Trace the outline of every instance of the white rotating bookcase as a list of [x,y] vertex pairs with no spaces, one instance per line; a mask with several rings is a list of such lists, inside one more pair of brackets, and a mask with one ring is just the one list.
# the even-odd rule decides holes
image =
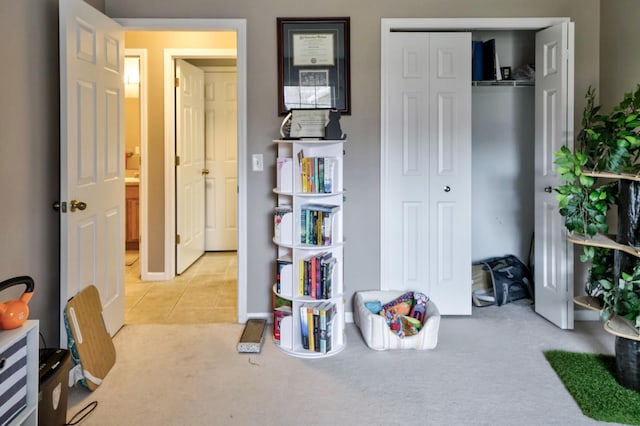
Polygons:
[[276,282],[273,286],[274,328],[274,341],[283,352],[295,356],[309,358],[332,356],[343,350],[346,343],[344,331],[343,238],[343,166],[344,140],[275,140],[277,147],[277,184],[273,191],[277,197],[277,205],[274,212],[274,242],[277,248],[276,271]]

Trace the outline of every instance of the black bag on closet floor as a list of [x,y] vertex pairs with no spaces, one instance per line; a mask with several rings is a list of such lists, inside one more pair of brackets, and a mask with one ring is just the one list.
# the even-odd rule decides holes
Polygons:
[[494,257],[473,263],[473,283],[472,300],[474,305],[479,307],[491,305],[496,305],[500,306],[507,303],[525,298],[529,298],[533,299],[533,293],[532,278],[529,270],[515,255],[507,255],[503,257]]

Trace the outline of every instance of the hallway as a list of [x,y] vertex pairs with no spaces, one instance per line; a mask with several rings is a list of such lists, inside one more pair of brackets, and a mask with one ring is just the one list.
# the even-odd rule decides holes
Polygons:
[[170,281],[140,281],[139,261],[136,257],[137,252],[126,252],[125,278],[126,282],[125,324],[194,324],[228,322],[237,322],[237,252],[207,252],[181,275]]

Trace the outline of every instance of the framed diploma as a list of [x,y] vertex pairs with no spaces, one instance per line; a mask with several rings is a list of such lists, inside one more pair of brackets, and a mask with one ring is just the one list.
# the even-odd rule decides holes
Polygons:
[[295,109],[336,109],[342,114],[350,114],[350,61],[349,16],[338,18],[277,18],[278,56],[278,115],[284,115],[289,111]]

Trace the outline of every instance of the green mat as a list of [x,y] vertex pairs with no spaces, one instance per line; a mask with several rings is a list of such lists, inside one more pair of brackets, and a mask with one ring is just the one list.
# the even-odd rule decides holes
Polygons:
[[640,425],[640,393],[623,387],[617,383],[615,378],[616,372],[615,357],[610,355],[579,353],[553,350],[544,353],[546,358],[578,405],[584,414],[596,420],[634,425]]

